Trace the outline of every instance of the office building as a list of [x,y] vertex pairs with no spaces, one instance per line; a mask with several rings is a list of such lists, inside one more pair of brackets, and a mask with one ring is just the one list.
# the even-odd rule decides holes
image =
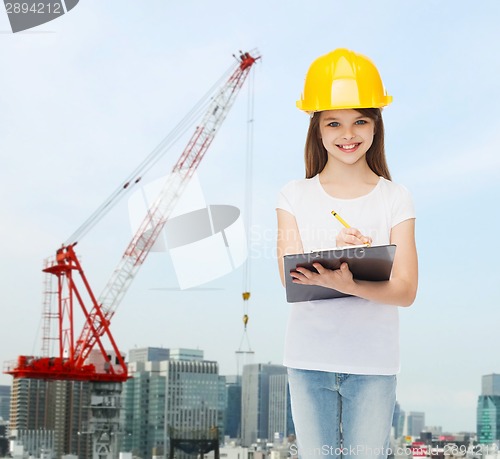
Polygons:
[[129,350],[129,363],[134,362],[156,362],[166,360],[168,360],[170,355],[170,351],[169,349],[153,347],[148,347],[144,348],[137,348]]
[[165,374],[161,372],[160,362],[170,359],[170,349],[154,347],[134,349],[129,351],[129,360],[128,364],[129,374],[133,377],[123,385],[122,402],[122,415],[123,437],[121,449],[143,458],[151,457],[153,452],[163,454],[166,442],[165,404],[166,384]]
[[294,428],[291,413],[291,406],[288,379],[287,374],[276,374],[269,376],[269,409],[268,439],[271,441],[277,441],[281,443],[284,439],[294,432]]
[[145,459],[151,457],[153,450],[163,450],[165,446],[165,405],[166,383],[165,375],[160,373],[159,362],[142,362],[139,368],[131,374],[132,378],[124,384],[122,406],[123,431],[124,433],[122,451],[132,452],[134,456],[138,456]]
[[402,436],[405,420],[405,412],[401,408],[399,402],[396,402],[393,417],[392,425],[394,438],[396,439]]
[[1,419],[0,420],[0,457],[6,457],[9,450],[9,443],[7,435],[7,422]]
[[277,437],[283,438],[294,432],[290,411],[290,400],[286,367],[281,365],[263,364],[244,365],[242,379],[242,407],[241,426],[242,446],[250,446],[259,440],[266,439],[272,441]]
[[481,395],[486,396],[500,396],[500,374],[496,374],[492,373],[494,374],[486,375],[482,376],[482,388]]
[[482,394],[478,397],[477,412],[477,437],[480,444],[488,444],[500,441],[500,375],[496,374],[491,374],[482,376]]
[[0,385],[0,420],[8,421],[10,417],[10,406],[11,390],[11,386],[4,385]]
[[[203,360],[203,351],[187,349],[170,349],[166,359],[166,353],[155,352],[150,349],[148,356],[159,359],[155,361],[143,361],[144,353],[137,352],[134,356],[142,361],[130,361],[129,366],[132,378],[124,384],[122,415],[124,431],[122,450],[147,459],[155,455],[168,454],[171,436],[192,435],[198,432],[206,432],[217,427],[222,438],[224,430],[225,386],[224,378],[219,376],[217,362]],[[177,451],[175,457],[183,457],[182,451]]]
[[500,440],[500,396],[485,396],[481,395],[478,400],[477,413],[477,432],[478,442],[482,444],[490,444]]
[[241,405],[242,397],[241,376],[226,376],[225,379],[226,397],[225,416],[224,423],[225,429],[224,434],[231,438],[240,438],[241,434],[240,424],[241,426]]
[[420,434],[425,428],[425,413],[421,412],[407,412],[405,418],[405,434],[416,438],[420,436]]
[[199,361],[203,360],[204,356],[204,351],[197,349],[175,348],[169,350],[170,356],[170,360],[181,360],[188,361],[192,360]]

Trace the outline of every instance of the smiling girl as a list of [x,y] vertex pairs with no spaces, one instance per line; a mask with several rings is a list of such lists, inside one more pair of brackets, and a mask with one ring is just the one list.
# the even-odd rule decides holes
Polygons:
[[[311,116],[305,147],[306,178],[288,183],[278,196],[278,259],[282,284],[289,275],[297,284],[322,286],[346,293],[349,297],[298,303],[293,304],[288,322],[284,362],[288,369],[293,418],[297,436],[299,456],[303,459],[324,456],[346,456],[386,458],[389,452],[389,439],[396,396],[396,375],[399,371],[399,347],[398,306],[409,306],[414,302],[417,288],[417,258],[414,233],[415,217],[412,199],[406,188],[391,181],[384,150],[384,130],[381,109],[393,100],[387,95],[375,65],[366,57],[345,49],[338,49],[315,60],[308,71],[303,95],[296,105]],[[355,280],[346,262],[337,270],[326,269],[316,262],[317,273],[300,267],[293,273],[284,273],[282,256],[368,243],[375,245],[395,244],[397,248],[390,280],[381,282]],[[353,226],[347,228],[331,215],[333,209]]]

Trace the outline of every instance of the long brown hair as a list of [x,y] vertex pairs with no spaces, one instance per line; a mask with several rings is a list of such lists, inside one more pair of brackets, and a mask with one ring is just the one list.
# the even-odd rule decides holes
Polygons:
[[[375,133],[372,144],[366,154],[366,161],[371,170],[379,176],[391,180],[391,176],[386,162],[384,140],[384,125],[380,108],[360,108],[355,110],[365,116],[373,120],[375,125]],[[311,118],[306,140],[305,149],[305,160],[306,178],[312,178],[323,170],[327,162],[328,154],[321,140],[319,123],[320,113],[316,112]]]

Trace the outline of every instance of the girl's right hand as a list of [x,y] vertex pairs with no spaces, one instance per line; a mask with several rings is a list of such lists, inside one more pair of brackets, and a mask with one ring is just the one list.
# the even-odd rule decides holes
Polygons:
[[342,247],[352,245],[356,245],[371,244],[372,240],[370,237],[362,235],[358,229],[354,228],[343,228],[339,233],[336,238],[336,247]]

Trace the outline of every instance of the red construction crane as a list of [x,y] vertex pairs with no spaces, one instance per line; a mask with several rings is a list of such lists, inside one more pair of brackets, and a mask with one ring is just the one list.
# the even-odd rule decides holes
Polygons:
[[[7,366],[5,372],[16,378],[31,378],[57,380],[80,380],[100,382],[123,382],[128,378],[127,367],[110,330],[110,322],[119,304],[155,242],[193,174],[199,165],[229,111],[251,68],[260,56],[246,52],[238,55],[235,69],[211,101],[202,121],[197,127],[165,183],[162,190],[148,211],[146,216],[133,237],[100,297],[96,299],[74,250],[77,240],[71,240],[58,249],[54,260],[50,261],[43,271],[57,278],[57,296],[58,342],[59,348],[57,357],[39,356],[20,356],[16,364]],[[74,314],[79,305],[85,318],[83,328],[77,338],[74,328]],[[98,368],[89,357],[96,347],[104,364]],[[105,348],[104,338],[108,339],[117,360],[113,363]],[[133,177],[122,185],[123,190],[128,188],[130,184],[140,182],[141,176]],[[91,225],[95,223],[97,217],[90,217]],[[106,202],[101,209],[108,207]]]

